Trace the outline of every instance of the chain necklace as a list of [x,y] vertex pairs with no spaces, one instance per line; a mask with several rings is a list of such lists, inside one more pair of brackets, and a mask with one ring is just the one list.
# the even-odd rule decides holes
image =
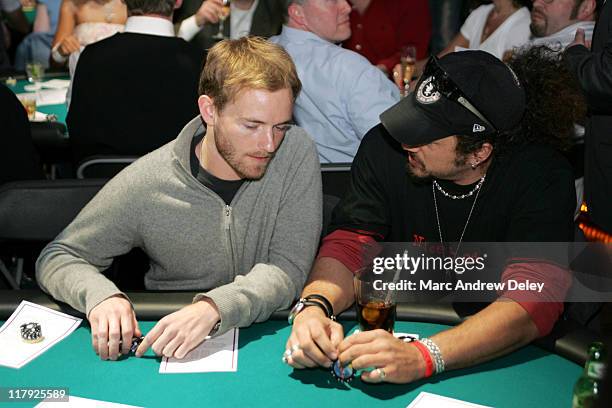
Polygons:
[[445,196],[454,200],[458,200],[467,198],[471,196],[476,192],[480,190],[481,187],[484,182],[486,175],[479,180],[479,181],[473,189],[469,192],[465,194],[458,196],[449,193],[444,190],[434,178],[433,182],[433,186],[434,186]]
[[437,189],[446,196],[455,200],[460,199],[466,198],[472,195],[476,192],[476,196],[472,205],[465,224],[462,231],[457,247],[455,254],[458,254],[464,235],[470,220],[478,198],[480,192],[486,176],[486,173],[480,180],[473,190],[470,192],[461,196],[454,196],[448,193],[441,188],[438,184],[436,180],[433,181],[432,186],[432,191],[436,216],[437,225],[439,234],[440,241],[443,246],[444,242],[442,234],[436,195],[435,191],[437,187]]

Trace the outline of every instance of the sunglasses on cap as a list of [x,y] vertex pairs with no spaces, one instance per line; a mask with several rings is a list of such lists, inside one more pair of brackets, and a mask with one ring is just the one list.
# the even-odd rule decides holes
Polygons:
[[492,129],[497,132],[496,128],[467,98],[463,92],[450,77],[449,75],[440,65],[437,57],[431,55],[423,71],[423,78],[432,78],[431,82],[439,93],[448,99],[458,103],[481,120]]

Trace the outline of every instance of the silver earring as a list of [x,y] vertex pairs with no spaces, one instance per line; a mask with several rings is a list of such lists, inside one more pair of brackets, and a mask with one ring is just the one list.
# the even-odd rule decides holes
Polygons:
[[472,169],[476,169],[476,167],[477,167],[479,163],[477,161],[476,163],[472,163],[471,166]]

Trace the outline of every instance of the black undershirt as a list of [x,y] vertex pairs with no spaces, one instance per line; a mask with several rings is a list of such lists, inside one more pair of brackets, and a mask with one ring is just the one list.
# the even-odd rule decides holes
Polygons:
[[191,144],[190,167],[192,175],[206,187],[210,189],[222,198],[227,205],[230,205],[232,200],[237,192],[244,182],[244,179],[234,180],[223,180],[218,178],[211,174],[202,167],[197,157],[195,149],[198,144],[204,138],[204,134],[193,137]]

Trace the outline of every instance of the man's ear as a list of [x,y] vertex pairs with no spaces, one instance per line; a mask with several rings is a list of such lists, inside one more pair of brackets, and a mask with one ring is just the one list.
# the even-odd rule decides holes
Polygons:
[[207,126],[214,126],[216,110],[213,99],[207,95],[201,95],[198,99],[198,105],[200,114],[205,122],[206,122]]
[[183,0],[175,0],[174,10],[175,8],[175,10],[180,8],[182,6],[183,2]]
[[493,147],[491,143],[486,142],[482,144],[482,145],[479,149],[474,152],[475,159],[476,159],[478,163],[481,163],[486,161],[491,155],[493,151]]
[[585,21],[595,20],[596,0],[584,0],[580,5],[578,9],[577,18],[578,20]]
[[288,12],[289,20],[294,22],[298,25],[303,26],[305,25],[304,14],[302,5],[294,3],[288,7]]

